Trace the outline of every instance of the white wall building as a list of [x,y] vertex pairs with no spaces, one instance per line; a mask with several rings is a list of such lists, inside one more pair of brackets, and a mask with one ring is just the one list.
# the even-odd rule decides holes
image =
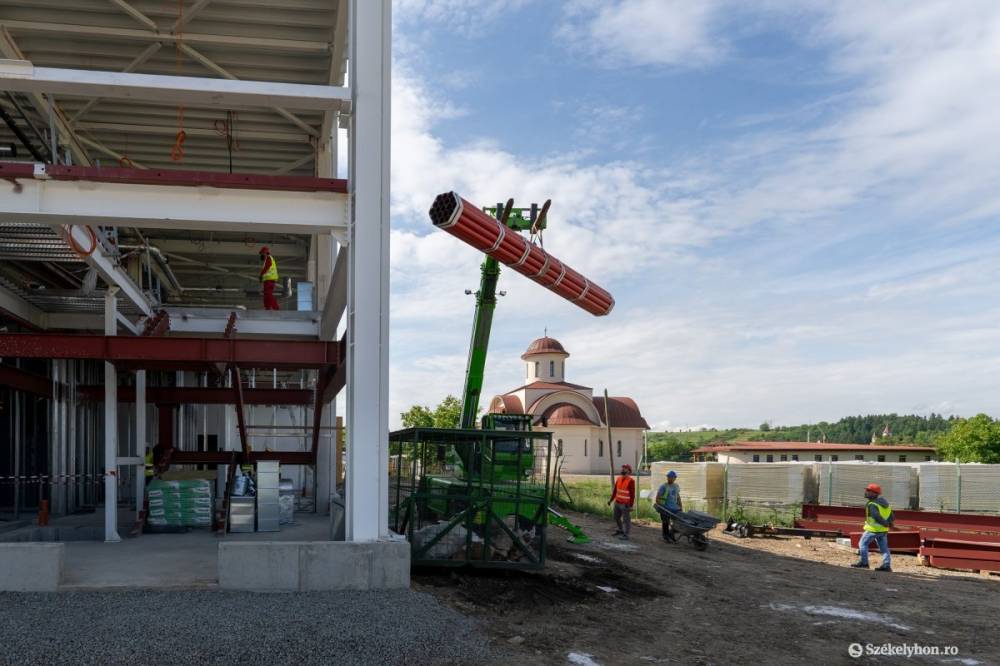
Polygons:
[[562,469],[563,473],[607,473],[612,456],[616,468],[626,462],[637,468],[643,453],[644,434],[649,427],[634,400],[628,397],[609,397],[608,415],[612,428],[611,441],[609,445],[605,415],[604,397],[594,397],[592,388],[565,382],[565,361],[570,355],[557,340],[546,336],[531,343],[521,358],[525,363],[525,385],[493,398],[488,411],[495,413],[528,414],[533,416],[534,429],[551,433],[555,452],[564,459]]
[[750,463],[807,462],[843,462],[854,461],[900,463],[917,463],[935,460],[935,451],[933,447],[906,445],[876,445],[798,442],[755,442],[734,442],[730,444],[703,446],[692,451],[693,461],[716,461],[722,463]]

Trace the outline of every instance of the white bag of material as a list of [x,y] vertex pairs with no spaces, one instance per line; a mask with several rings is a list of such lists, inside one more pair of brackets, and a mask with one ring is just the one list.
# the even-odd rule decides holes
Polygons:
[[[449,559],[463,548],[466,544],[466,537],[467,531],[462,525],[456,525],[426,552],[422,557],[430,559]],[[439,534],[448,527],[448,522],[440,522],[420,529],[413,533],[413,544],[418,550],[431,541]]]
[[922,510],[939,511],[981,512],[1000,513],[1000,465],[940,463],[924,463],[919,465],[919,505]]
[[812,463],[768,463],[762,464],[744,463],[728,465],[728,498],[730,502],[739,501],[752,504],[775,505],[803,504],[810,495],[809,491],[812,481]]
[[706,508],[711,505],[721,502],[724,492],[724,464],[716,462],[689,463],[668,461],[651,463],[650,489],[649,500],[654,503],[660,485],[666,483],[666,475],[671,470],[677,473],[676,483],[680,486],[681,501],[686,504],[686,508]]
[[815,463],[814,471],[818,482],[818,503],[823,505],[846,506],[864,506],[867,501],[864,495],[865,487],[871,483],[879,484],[883,491],[883,495],[894,508],[903,509],[913,508],[918,495],[917,468],[916,464],[896,463],[884,463],[846,461]]

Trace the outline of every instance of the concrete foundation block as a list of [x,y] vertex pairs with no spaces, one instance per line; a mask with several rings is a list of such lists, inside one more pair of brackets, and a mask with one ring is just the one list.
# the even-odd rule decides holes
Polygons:
[[219,544],[219,580],[221,588],[266,591],[316,591],[406,589],[410,583],[410,547],[405,541],[351,542],[316,541],[312,542],[247,542]]
[[405,589],[410,587],[411,545],[405,540],[393,540],[389,541],[380,541],[370,545],[374,547],[371,576],[371,589]]
[[18,591],[51,592],[57,591],[62,579],[65,554],[65,545],[61,543],[28,543],[0,543],[0,591]]
[[236,542],[218,544],[218,562],[219,584],[224,589],[259,591],[295,591],[299,589],[299,542]]
[[371,590],[371,577],[373,553],[368,544],[347,542],[313,542],[302,546],[300,553],[301,589],[307,591],[338,590]]

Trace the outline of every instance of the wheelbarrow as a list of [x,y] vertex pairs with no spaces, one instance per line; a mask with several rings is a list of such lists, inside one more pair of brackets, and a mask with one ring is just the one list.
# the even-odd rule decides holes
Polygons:
[[676,536],[684,537],[698,550],[705,550],[708,545],[708,538],[707,533],[721,521],[712,515],[698,511],[676,512],[666,508],[659,504],[654,504],[655,509],[662,515],[670,516],[671,533]]

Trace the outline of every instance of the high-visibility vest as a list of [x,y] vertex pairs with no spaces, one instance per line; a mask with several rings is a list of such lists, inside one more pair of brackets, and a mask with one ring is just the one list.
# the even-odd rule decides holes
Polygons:
[[629,505],[632,499],[629,489],[631,478],[629,477],[620,476],[616,479],[615,486],[615,502],[620,504]]
[[883,506],[877,502],[873,501],[869,501],[866,506],[865,511],[865,518],[864,531],[870,532],[881,533],[888,532],[889,528],[876,522],[870,514],[870,508],[872,505],[876,506],[882,519],[887,521],[893,514],[891,506]]
[[144,462],[145,466],[145,476],[150,477],[154,476],[154,470],[153,455],[151,451],[145,454]]
[[278,281],[279,278],[277,265],[276,261],[273,256],[269,255],[270,261],[270,266],[262,276],[262,281]]

